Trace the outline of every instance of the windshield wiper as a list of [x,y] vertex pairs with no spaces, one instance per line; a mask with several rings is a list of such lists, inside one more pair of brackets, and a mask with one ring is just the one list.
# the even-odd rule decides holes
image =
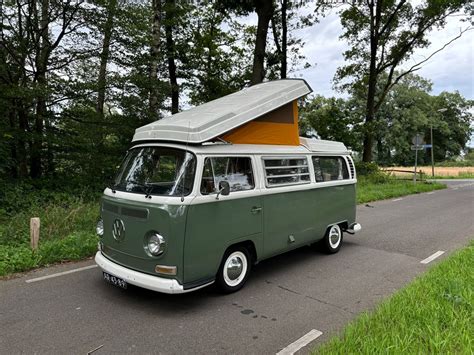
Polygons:
[[151,199],[151,192],[153,189],[153,187],[154,186],[141,183],[134,180],[127,180],[126,183],[131,183],[139,187],[145,194],[145,198],[147,198]]

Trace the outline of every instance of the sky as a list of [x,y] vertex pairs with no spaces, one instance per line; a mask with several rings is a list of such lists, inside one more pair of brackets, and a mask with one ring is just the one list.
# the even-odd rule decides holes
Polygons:
[[[332,81],[337,68],[344,65],[343,53],[348,47],[347,42],[338,38],[343,33],[338,14],[334,11],[312,27],[301,30],[297,35],[302,38],[305,43],[301,50],[313,67],[288,74],[293,77],[301,77],[307,80],[312,87],[315,93],[325,96],[339,96],[343,95],[334,90]],[[474,29],[465,33],[461,37],[430,59],[417,73],[423,77],[429,79],[433,82],[433,94],[438,94],[443,91],[453,91],[458,90],[465,98],[474,99]],[[428,48],[416,50],[413,56],[405,65],[412,65],[426,58],[433,52],[441,47],[459,34],[460,29],[467,27],[466,23],[461,23],[459,16],[449,17],[446,25],[443,29],[430,32],[429,37],[431,44]]]

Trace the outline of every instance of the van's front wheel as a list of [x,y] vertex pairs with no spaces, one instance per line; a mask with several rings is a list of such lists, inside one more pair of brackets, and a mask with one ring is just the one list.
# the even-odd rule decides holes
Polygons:
[[227,293],[235,292],[241,289],[245,283],[249,275],[251,267],[250,256],[248,250],[244,247],[241,246],[228,250],[225,254],[218,272],[216,280],[217,285],[222,292]]
[[325,236],[321,241],[321,245],[323,248],[324,252],[328,253],[329,254],[333,254],[339,251],[340,248],[343,240],[343,233],[339,225],[331,225],[333,226],[329,227]]

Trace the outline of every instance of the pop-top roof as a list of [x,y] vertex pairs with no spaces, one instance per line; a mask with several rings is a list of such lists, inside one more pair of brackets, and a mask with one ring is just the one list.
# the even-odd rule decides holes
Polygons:
[[173,141],[186,143],[202,143],[213,139],[224,134],[229,131],[310,93],[313,91],[303,79],[283,79],[264,83],[249,87],[237,92],[165,118],[141,127],[136,130],[133,141],[154,140]]

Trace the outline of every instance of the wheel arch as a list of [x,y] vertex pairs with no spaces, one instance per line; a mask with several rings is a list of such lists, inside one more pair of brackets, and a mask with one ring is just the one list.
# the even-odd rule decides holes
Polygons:
[[240,241],[232,244],[228,246],[224,252],[222,257],[224,258],[225,255],[231,250],[240,246],[245,247],[248,251],[250,255],[251,259],[251,263],[254,264],[257,260],[257,253],[255,245],[253,241],[251,240],[246,240],[244,241]]

